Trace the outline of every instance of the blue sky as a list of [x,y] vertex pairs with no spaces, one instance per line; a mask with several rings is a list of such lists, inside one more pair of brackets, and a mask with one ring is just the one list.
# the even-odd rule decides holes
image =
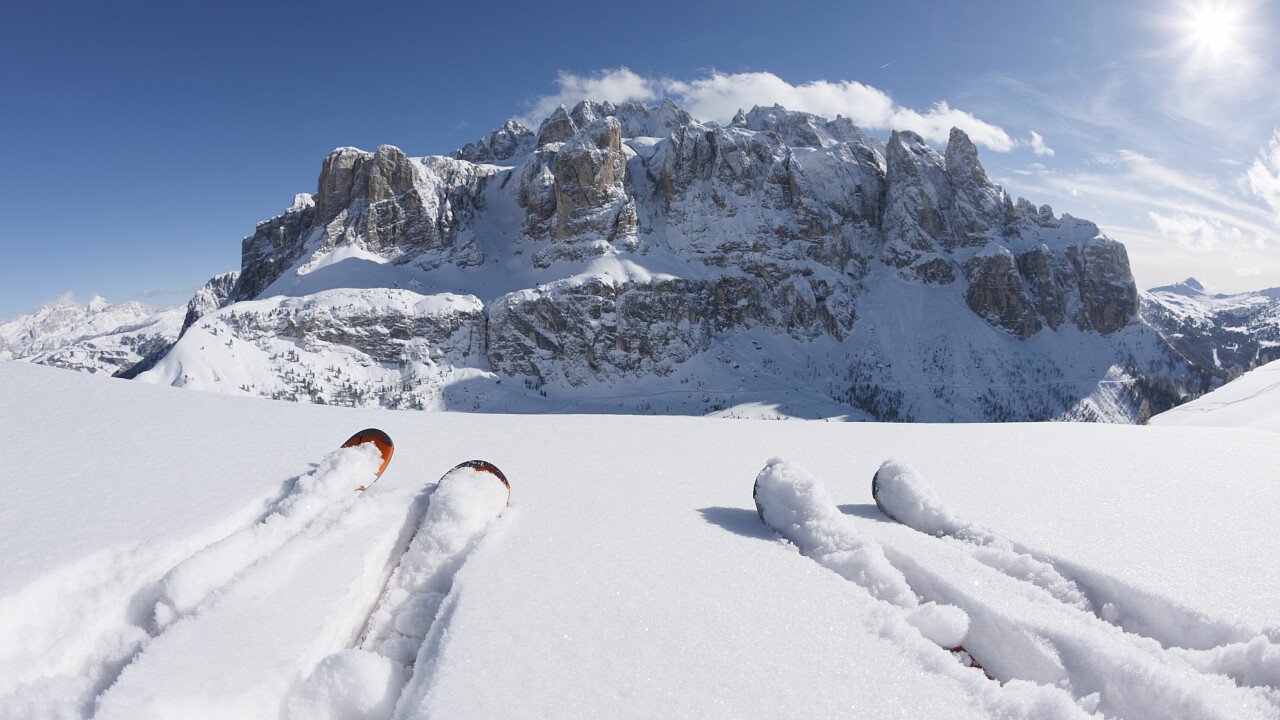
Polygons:
[[0,132],[8,152],[0,183],[0,319],[28,311],[63,293],[178,305],[210,275],[239,267],[239,242],[261,220],[282,212],[296,192],[313,191],[322,158],[333,146],[395,144],[411,154],[446,153],[512,117],[535,117],[541,109],[586,95],[613,100],[670,96],[705,119],[727,119],[737,105],[772,104],[852,117],[876,132],[908,127],[940,141],[952,123],[971,131],[991,176],[1015,194],[1094,221],[1128,245],[1139,285],[1150,286],[1194,275],[1224,291],[1280,285],[1280,57],[1272,41],[1280,27],[1278,3],[1175,1],[1032,3],[1021,2],[753,3],[726,3],[562,3],[7,3],[0,11]]

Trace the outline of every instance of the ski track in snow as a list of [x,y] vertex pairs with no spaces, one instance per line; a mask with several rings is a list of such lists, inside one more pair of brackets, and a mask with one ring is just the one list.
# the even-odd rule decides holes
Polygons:
[[[393,712],[400,716],[401,695],[415,699],[429,691],[432,668],[458,597],[453,592],[456,576],[508,504],[508,489],[491,474],[468,467],[457,467],[447,473],[426,495],[426,509],[406,545],[402,540],[393,570],[382,583],[378,601],[363,623],[356,640],[349,648],[325,657],[295,686],[285,701],[285,716],[299,720],[318,718],[390,718]],[[339,683],[335,692],[334,677],[359,678]]]
[[193,615],[221,589],[243,572],[307,529],[329,525],[358,499],[353,489],[369,480],[369,467],[377,467],[381,460],[376,448],[369,443],[336,451],[327,456],[315,470],[295,480],[294,484],[261,520],[201,550],[175,567],[161,580],[151,628],[156,635],[181,617]]
[[[243,633],[227,632],[252,622],[274,583],[280,590],[294,564],[325,561],[324,544],[340,542],[363,524],[377,519],[381,511],[357,512],[379,503],[374,496],[361,501],[353,489],[367,481],[381,458],[371,444],[333,451],[308,473],[292,478],[261,509],[197,535],[190,544],[164,554],[138,547],[104,550],[3,600],[3,616],[44,618],[44,623],[8,623],[0,631],[0,718],[292,717],[296,718],[391,717],[402,694],[420,701],[430,690],[435,654],[447,639],[447,619],[457,598],[450,594],[459,571],[507,505],[508,491],[491,473],[457,468],[418,494],[396,534],[381,530],[353,573],[334,567],[336,580],[317,590],[316,603],[330,607],[311,632],[290,633],[304,644],[290,652],[265,632],[257,649],[244,646]],[[203,695],[201,672],[185,665],[200,664],[200,653],[190,653],[191,644],[211,655],[244,653],[247,667],[276,651],[281,655],[257,678],[247,669],[237,677],[221,678]],[[73,603],[72,611],[52,616],[24,611],[50,602]],[[47,647],[34,664],[22,648]],[[164,698],[149,688],[169,675]]]
[[[254,511],[248,524],[236,519],[195,536],[192,543],[168,552],[142,547],[103,550],[5,600],[0,610],[4,617],[35,617],[35,621],[7,626],[0,631],[1,718],[63,717],[75,718],[92,716],[99,698],[175,622],[193,617],[206,609],[243,574],[301,534],[333,523],[355,500],[354,487],[369,480],[369,469],[382,460],[372,445],[335,450],[310,472],[290,479],[264,509]],[[70,606],[69,611],[56,616],[29,611],[51,602]],[[45,647],[37,662],[10,653],[24,647]],[[65,698],[55,707],[46,702],[49,697]]]
[[1226,675],[1242,685],[1280,688],[1280,630],[1273,628],[1255,628],[1213,617],[1091,569],[1021,545],[976,524],[963,521],[943,505],[936,492],[910,467],[890,460],[876,474],[877,503],[885,513],[902,524],[929,535],[956,540],[976,560],[1011,577],[1037,585],[1057,598],[1127,632],[1150,638],[1204,672]]
[[[1002,685],[986,697],[994,711],[1012,717],[1064,717],[1093,713],[1136,720],[1144,718],[1280,718],[1280,653],[1272,630],[1257,630],[1209,617],[1096,572],[1016,545],[978,526],[960,522],[910,468],[890,461],[877,474],[876,503],[885,514],[903,524],[875,523],[864,533],[856,518],[841,514],[819,480],[793,464],[774,458],[758,475],[755,492],[760,519],[810,557],[867,590],[872,596],[901,608],[903,620],[942,648],[962,643]],[[1027,690],[1015,681],[1026,681],[1072,700],[1071,708],[1058,714],[1024,713],[1016,698]]]

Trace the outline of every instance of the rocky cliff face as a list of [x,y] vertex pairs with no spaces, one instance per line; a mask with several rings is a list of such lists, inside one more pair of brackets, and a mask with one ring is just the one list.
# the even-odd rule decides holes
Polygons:
[[[1138,317],[1138,300],[1124,248],[1089,223],[1011,197],[987,177],[973,143],[957,129],[941,153],[911,132],[894,133],[886,143],[866,135],[845,118],[827,119],[774,107],[740,112],[728,125],[700,122],[668,100],[660,105],[588,103],[558,110],[533,131],[513,121],[446,157],[412,158],[388,145],[371,152],[341,147],[324,160],[315,195],[301,194],[283,215],[263,223],[244,242],[242,267],[226,306],[198,320],[207,333],[220,328],[238,338],[297,335],[257,312],[253,322],[227,320],[244,301],[348,289],[387,288],[430,298],[448,292],[467,299],[469,315],[458,320],[478,342],[465,354],[447,350],[448,364],[414,368],[422,359],[370,344],[374,325],[346,316],[353,329],[327,333],[325,342],[377,364],[405,360],[406,387],[437,387],[436,405],[465,377],[467,403],[483,409],[620,407],[624,410],[698,412],[786,400],[792,414],[908,419],[1133,418],[1144,382],[1167,382],[1174,397],[1196,374]],[[450,348],[452,331],[410,325],[410,337],[432,347]],[[201,362],[192,352],[182,365]]]
[[182,328],[183,333],[202,316],[220,308],[230,302],[240,277],[239,271],[233,271],[214,276],[199,290],[192,296],[187,305]]

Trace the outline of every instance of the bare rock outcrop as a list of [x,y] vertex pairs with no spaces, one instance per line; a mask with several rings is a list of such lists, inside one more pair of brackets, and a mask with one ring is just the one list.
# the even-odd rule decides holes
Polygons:
[[465,146],[452,154],[453,158],[474,163],[499,163],[525,155],[532,150],[536,140],[535,133],[514,119],[510,119],[487,136]]

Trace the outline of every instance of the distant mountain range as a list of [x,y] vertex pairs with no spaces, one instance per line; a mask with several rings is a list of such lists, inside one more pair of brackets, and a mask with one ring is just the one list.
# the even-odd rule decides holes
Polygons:
[[98,374],[113,375],[129,371],[150,355],[166,351],[177,338],[182,326],[183,311],[175,309],[159,310],[139,302],[111,305],[102,297],[96,296],[85,304],[65,303],[48,305],[31,314],[0,324],[0,359],[19,359]]
[[1183,282],[1150,290],[1142,296],[1142,315],[1178,352],[1200,369],[1218,379],[1228,380],[1255,367],[1280,358],[1280,288],[1234,294],[1211,293],[1192,277]]
[[132,353],[89,362],[94,347],[79,330],[3,334],[10,355],[54,364],[53,347],[77,347],[83,368],[196,389],[346,405],[523,412],[626,412],[818,417],[912,421],[1086,420],[1132,422],[1194,397],[1222,380],[1276,355],[1279,293],[1213,296],[1193,281],[1141,294],[1134,284],[1125,248],[1089,223],[1013,197],[989,180],[967,135],[955,129],[942,153],[911,132],[896,132],[883,142],[845,120],[758,106],[723,125],[699,121],[668,100],[659,105],[588,103],[558,110],[533,131],[513,121],[446,157],[409,157],[395,147],[336,149],[324,160],[315,194],[299,193],[284,214],[261,223],[243,243],[240,271],[213,279],[184,310],[157,315],[154,343],[131,342]]

